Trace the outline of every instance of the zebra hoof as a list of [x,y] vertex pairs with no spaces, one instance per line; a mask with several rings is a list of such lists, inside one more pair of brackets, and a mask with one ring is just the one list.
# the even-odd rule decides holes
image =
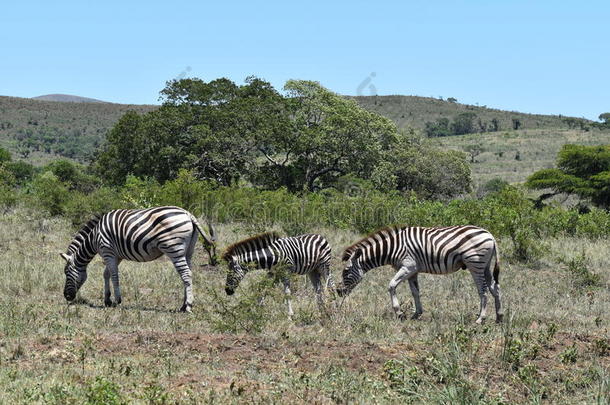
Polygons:
[[478,318],[475,323],[480,325],[484,324],[485,320],[484,318]]
[[113,306],[113,304],[112,300],[108,299],[105,299],[104,302],[105,307],[109,307]]
[[420,318],[422,314],[421,312],[419,313],[415,312],[417,313],[414,313],[411,317],[412,320],[416,320]]
[[190,305],[184,304],[180,309],[179,311],[181,312],[188,313],[192,313],[192,305]]
[[403,312],[399,312],[401,313],[397,313],[397,316],[400,321],[405,321],[407,318],[406,314]]
[[503,321],[503,314],[498,314],[500,315],[497,315],[496,319],[496,323],[502,323]]

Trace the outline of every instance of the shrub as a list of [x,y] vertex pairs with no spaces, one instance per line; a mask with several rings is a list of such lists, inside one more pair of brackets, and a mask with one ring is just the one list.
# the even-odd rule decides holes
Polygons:
[[39,207],[46,211],[53,216],[64,214],[65,203],[70,199],[70,194],[66,186],[51,172],[44,172],[36,177],[32,183],[32,196],[34,199],[34,205]]

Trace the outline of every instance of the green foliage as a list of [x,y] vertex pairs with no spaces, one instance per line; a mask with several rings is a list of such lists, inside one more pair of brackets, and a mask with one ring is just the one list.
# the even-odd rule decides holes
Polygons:
[[584,251],[581,254],[571,259],[563,262],[566,264],[568,271],[571,275],[572,283],[576,289],[588,289],[600,286],[601,284],[601,277],[597,274],[590,271],[588,265],[589,258],[588,258]]
[[87,386],[86,393],[86,400],[85,404],[90,405],[120,405],[128,403],[123,397],[121,393],[120,388],[117,384],[103,377],[97,377]]
[[567,348],[561,353],[560,354],[560,359],[563,364],[572,364],[576,362],[578,357],[578,352],[574,344],[573,345]]
[[432,148],[425,142],[413,142],[411,138],[403,137],[388,155],[387,160],[393,164],[396,186],[398,190],[406,191],[411,190],[423,198],[447,198],[469,192],[471,188],[470,167],[467,163],[463,153],[450,150],[445,151],[440,149]]
[[34,200],[33,203],[37,206],[53,216],[63,214],[65,211],[65,205],[70,197],[70,193],[68,189],[59,179],[56,175],[49,171],[47,171],[37,176],[32,183],[32,196]]
[[10,152],[5,149],[0,147],[0,166],[6,163],[11,161],[12,159]]
[[232,187],[244,179],[265,189],[285,188],[291,192],[312,191],[333,187],[345,175],[371,180],[380,190],[411,189],[425,196],[453,196],[469,190],[469,171],[462,154],[442,151],[428,144],[424,147],[406,144],[391,121],[361,108],[354,100],[337,95],[316,82],[291,80],[285,84],[286,96],[281,95],[267,82],[251,77],[241,87],[226,79],[205,82],[199,79],[186,79],[169,82],[161,93],[164,98],[163,107],[142,116],[132,112],[122,117],[110,133],[95,162],[95,171],[112,185],[122,185],[129,175],[154,179],[161,184],[176,178],[181,170],[189,170],[194,178]]
[[16,184],[20,186],[24,185],[33,178],[35,171],[34,166],[26,162],[22,161],[13,161],[5,164],[4,167],[13,174]]
[[459,135],[471,133],[476,132],[475,130],[474,121],[476,117],[476,114],[471,112],[465,112],[457,115],[451,125],[451,130],[454,135]]
[[417,366],[409,366],[404,362],[399,360],[391,359],[384,364],[383,370],[385,378],[388,380],[390,387],[402,396],[412,396],[416,394],[419,386],[422,382],[420,374],[421,372]]
[[488,181],[480,187],[477,192],[478,196],[482,197],[488,194],[502,191],[505,187],[509,186],[509,182],[499,178],[495,178]]
[[565,145],[558,154],[557,163],[557,168],[540,170],[529,177],[526,184],[529,188],[540,189],[551,188],[556,193],[576,194],[582,198],[588,198],[596,205],[606,208],[610,207],[610,145],[600,146],[569,145]]
[[208,309],[207,316],[213,330],[217,332],[244,333],[260,333],[270,320],[268,305],[268,300],[281,300],[277,283],[277,277],[270,277],[266,275],[259,274],[259,278],[248,286],[242,285],[239,289],[240,293],[232,297],[225,296],[215,290],[210,290],[207,292],[213,296],[213,307]]
[[86,168],[69,160],[64,159],[60,159],[54,161],[46,166],[43,170],[50,171],[56,175],[59,180],[68,186],[70,190],[74,190],[86,193],[90,193],[98,187],[100,183],[99,179],[92,175],[86,174]]

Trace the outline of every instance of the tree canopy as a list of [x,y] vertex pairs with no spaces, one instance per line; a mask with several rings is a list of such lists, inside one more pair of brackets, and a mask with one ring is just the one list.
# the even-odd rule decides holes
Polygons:
[[545,169],[536,172],[528,178],[526,185],[531,188],[538,189],[550,188],[555,193],[564,193],[575,194],[582,198],[590,199],[594,204],[604,208],[610,208],[610,145],[598,146],[568,145],[563,146],[557,157],[557,168]]
[[[317,190],[336,186],[340,178],[347,175],[367,180],[379,175],[381,167],[396,189],[410,189],[428,196],[439,192],[443,195],[456,195],[469,190],[470,174],[463,154],[441,152],[433,148],[418,148],[412,143],[401,141],[402,136],[393,122],[386,118],[363,109],[355,101],[331,92],[315,81],[291,80],[286,83],[283,93],[278,92],[269,82],[250,76],[242,86],[224,78],[207,82],[194,78],[169,81],[161,93],[163,103],[160,108],[142,115],[132,112],[125,114],[109,133],[95,161],[95,170],[111,184],[122,185],[128,176],[151,177],[162,183],[175,178],[181,168],[191,170],[198,178],[210,180],[222,185],[232,185],[244,182],[268,189],[283,187],[293,192]],[[442,167],[447,182],[435,180],[429,168]],[[421,170],[430,174],[425,182],[419,174]],[[439,187],[431,185],[438,181]]]

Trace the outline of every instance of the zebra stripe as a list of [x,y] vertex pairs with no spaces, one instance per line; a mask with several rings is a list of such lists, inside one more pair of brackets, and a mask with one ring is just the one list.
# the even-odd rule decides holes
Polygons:
[[[331,250],[328,241],[323,236],[315,234],[309,234],[293,237],[280,238],[277,233],[273,232],[255,236],[239,242],[229,247],[221,258],[228,262],[229,271],[227,277],[225,290],[228,295],[232,295],[248,270],[245,264],[252,263],[259,269],[271,269],[280,263],[288,265],[290,272],[302,275],[307,274],[314,288],[319,305],[323,305],[322,288],[322,280],[326,279],[326,284],[334,288],[330,273]],[[289,317],[293,315],[290,298],[290,284],[288,278],[283,278],[283,284],[287,299]]]
[[193,301],[191,260],[199,233],[204,238],[204,247],[208,253],[211,264],[215,264],[215,236],[213,228],[209,226],[211,237],[207,238],[201,227],[193,215],[181,208],[165,206],[139,210],[115,210],[94,218],[87,222],[76,235],[68,247],[67,253],[61,255],[66,261],[65,271],[66,281],[64,288],[64,297],[69,301],[73,301],[77,292],[87,279],[87,266],[97,253],[101,256],[105,264],[104,279],[104,304],[111,307],[110,279],[112,279],[116,304],[121,304],[121,297],[118,268],[119,263],[123,260],[142,262],[152,261],[165,254],[172,262],[184,285],[184,301],[180,311],[191,311]]
[[478,227],[469,225],[461,226],[427,228],[419,227],[394,226],[381,229],[345,249],[341,259],[347,263],[342,275],[344,285],[336,291],[342,296],[349,294],[360,281],[365,273],[371,269],[385,265],[392,265],[398,271],[388,286],[393,309],[400,318],[404,318],[396,293],[396,288],[403,280],[408,280],[415,303],[415,312],[412,318],[418,318],[423,312],[419,295],[418,273],[447,274],[462,269],[467,269],[471,272],[480,297],[480,309],[477,323],[483,322],[486,316],[487,295],[488,288],[494,297],[497,322],[501,321],[503,316],[500,293],[499,276],[500,266],[496,240],[487,230]]

